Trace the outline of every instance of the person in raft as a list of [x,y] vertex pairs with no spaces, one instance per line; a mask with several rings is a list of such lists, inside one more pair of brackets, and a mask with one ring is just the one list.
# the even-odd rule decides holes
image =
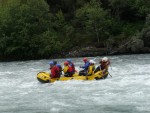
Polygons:
[[110,64],[110,60],[106,57],[103,57],[100,61],[100,65],[95,69],[94,73],[96,73],[101,70],[102,70],[102,72],[104,75],[107,71],[108,73],[108,68]]
[[72,72],[75,73],[76,72],[74,63],[73,63],[71,59],[67,59],[67,63],[68,62],[70,67],[72,68]]
[[84,69],[80,71],[79,73],[80,77],[81,75],[86,76],[88,72],[88,67],[89,69],[90,64],[89,60],[87,58],[83,58],[84,66],[81,66],[79,67]]
[[51,78],[59,78],[60,76],[59,69],[56,65],[55,66],[53,61],[52,61],[50,62],[49,62],[51,74],[50,75]]
[[95,66],[95,64],[96,62],[92,60],[89,61],[90,65],[88,68],[88,71],[87,76],[90,76],[94,74]]
[[57,68],[58,66],[59,72],[60,77],[62,74],[62,66],[60,64],[56,64]]
[[59,76],[63,75],[62,74],[62,66],[61,65],[56,62],[58,61],[52,61],[54,62],[54,66],[55,64],[59,69]]
[[65,61],[67,62],[64,62],[64,66],[63,70],[65,78],[66,77],[72,77],[74,73],[71,66],[70,67],[69,62]]

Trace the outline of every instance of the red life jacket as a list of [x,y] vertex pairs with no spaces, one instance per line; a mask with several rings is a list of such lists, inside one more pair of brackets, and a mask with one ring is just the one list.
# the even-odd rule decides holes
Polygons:
[[75,68],[74,63],[71,63],[70,66],[72,68],[72,72],[75,72]]
[[59,68],[57,66],[53,66],[50,70],[51,70],[51,78],[55,78],[59,77]]
[[73,70],[71,66],[69,64],[68,67],[68,72],[71,73],[73,72]]

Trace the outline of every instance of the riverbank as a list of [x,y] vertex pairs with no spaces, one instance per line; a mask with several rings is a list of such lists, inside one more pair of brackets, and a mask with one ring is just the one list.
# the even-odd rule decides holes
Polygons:
[[123,48],[113,48],[115,49],[104,48],[88,47],[84,48],[83,48],[79,50],[70,51],[67,55],[66,53],[66,57],[89,57],[93,56],[91,57],[97,56],[101,56],[108,55],[106,56],[114,55],[118,55],[133,54],[145,54],[150,53],[150,49],[149,47],[145,47],[141,49],[138,51],[134,52],[130,50],[126,50]]
[[120,55],[140,54],[148,54],[150,53],[150,49],[149,47],[145,47],[141,49],[137,52],[134,52],[130,50],[127,50],[123,48],[115,48],[111,49],[105,48],[87,47],[84,47],[84,48],[73,50],[72,50],[68,52],[64,52],[52,55],[53,56],[46,57],[42,57],[30,58],[32,57],[28,58],[28,57],[23,58],[22,56],[22,58],[18,57],[20,58],[14,57],[16,58],[12,57],[14,58],[10,57],[11,58],[5,57],[0,57],[0,62],[4,62],[17,61],[35,60],[46,59],[67,58],[85,57],[89,57],[104,56]]

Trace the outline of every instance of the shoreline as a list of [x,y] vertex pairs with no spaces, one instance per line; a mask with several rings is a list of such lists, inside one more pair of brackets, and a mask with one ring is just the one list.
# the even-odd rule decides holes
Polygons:
[[95,54],[91,55],[90,51],[89,54],[77,55],[73,55],[73,56],[69,54],[69,51],[68,54],[67,54],[64,56],[60,56],[56,57],[57,55],[52,56],[45,58],[47,57],[35,58],[30,58],[16,59],[2,59],[4,60],[0,59],[0,62],[13,62],[18,61],[16,62],[23,61],[37,60],[41,60],[46,59],[44,60],[52,59],[56,59],[71,58],[86,57],[90,57],[105,56],[113,56],[128,55],[135,55],[146,54],[150,54],[150,52],[146,52],[136,53],[123,53],[109,54],[104,54],[100,53],[99,55],[97,54]]

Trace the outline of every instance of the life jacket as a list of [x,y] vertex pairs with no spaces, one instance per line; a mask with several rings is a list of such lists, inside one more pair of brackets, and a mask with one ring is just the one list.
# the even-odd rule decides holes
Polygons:
[[106,67],[106,66],[101,64],[100,66],[100,70],[104,70]]
[[90,65],[88,68],[88,74],[89,76],[93,74],[94,74],[95,66],[96,65]]
[[69,73],[73,73],[73,69],[69,64],[68,66],[68,71]]
[[63,70],[64,74],[70,76],[71,76],[75,73],[71,70],[73,69],[68,65],[69,66],[65,66]]
[[62,68],[60,64],[56,64],[57,68],[58,66],[59,72],[59,76],[63,75],[62,74]]
[[50,70],[51,70],[51,78],[59,78],[60,76],[59,72],[59,68],[57,66],[53,66]]
[[75,68],[74,63],[71,62],[69,65],[72,69],[72,72],[75,72]]
[[64,66],[63,71],[65,74],[67,72],[68,68],[68,66]]
[[64,66],[63,72],[65,73],[70,72],[72,72],[72,68],[68,65],[69,66]]

